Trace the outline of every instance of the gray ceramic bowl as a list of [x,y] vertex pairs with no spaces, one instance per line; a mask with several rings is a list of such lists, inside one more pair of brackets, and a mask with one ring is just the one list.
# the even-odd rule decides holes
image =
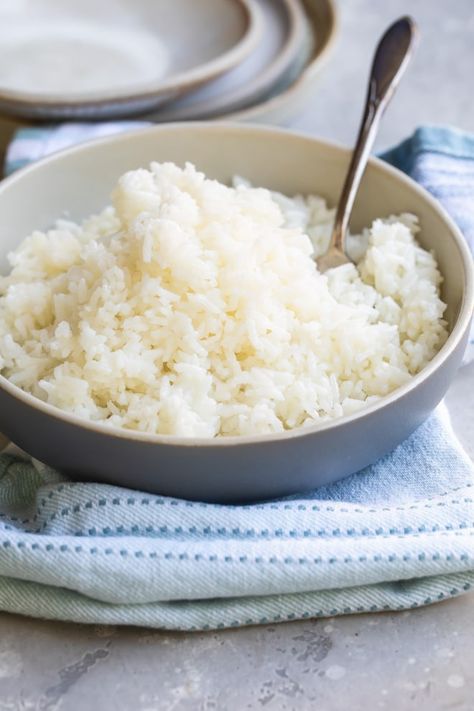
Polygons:
[[[361,412],[321,425],[274,435],[199,440],[140,434],[87,422],[39,401],[0,377],[0,430],[14,442],[39,459],[62,470],[74,478],[102,481],[168,495],[208,501],[232,502],[275,497],[311,488],[339,479],[367,465],[396,446],[424,421],[445,393],[461,361],[467,339],[474,301],[472,259],[461,234],[437,202],[407,177],[378,160],[371,159],[356,205],[352,228],[359,229],[376,217],[409,210],[420,217],[422,229],[420,241],[425,248],[434,249],[444,278],[443,291],[451,333],[445,345],[428,366],[408,384]],[[118,176],[127,170],[148,164],[152,160],[192,161],[208,175],[227,182],[234,173],[247,177],[254,183],[290,193],[320,193],[333,203],[337,200],[350,152],[336,145],[281,130],[215,123],[166,125],[90,143],[56,155],[23,170],[0,184],[0,270],[7,270],[6,254],[35,228],[48,228],[60,214],[79,219],[103,207]]]

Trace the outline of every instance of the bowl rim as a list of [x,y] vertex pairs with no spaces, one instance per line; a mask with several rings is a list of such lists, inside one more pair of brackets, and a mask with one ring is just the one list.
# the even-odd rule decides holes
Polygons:
[[[440,203],[425,189],[401,171],[376,157],[369,157],[369,164],[376,172],[388,175],[403,183],[429,205],[443,220],[461,259],[463,267],[463,285],[462,300],[457,317],[446,341],[430,362],[408,382],[377,401],[351,414],[308,426],[303,426],[277,433],[210,437],[182,437],[143,432],[121,428],[98,421],[91,421],[47,403],[10,382],[6,377],[0,374],[0,389],[24,404],[52,418],[102,435],[154,445],[173,447],[213,448],[218,447],[237,447],[282,442],[289,439],[309,437],[334,428],[344,427],[374,414],[406,396],[429,378],[449,357],[458,347],[469,327],[474,307],[474,270],[472,254],[460,230]],[[44,166],[85,151],[109,144],[118,144],[122,141],[133,140],[134,136],[152,136],[157,133],[198,131],[204,133],[236,131],[245,134],[262,134],[273,135],[275,139],[293,139],[307,141],[347,156],[352,149],[337,142],[316,137],[304,132],[253,124],[241,124],[233,122],[192,122],[161,124],[96,139],[59,151],[17,171],[0,182],[0,194],[25,176],[42,170]]]
[[259,6],[248,0],[231,0],[239,8],[246,26],[238,40],[219,55],[191,68],[149,83],[138,90],[134,90],[132,86],[103,91],[79,92],[67,98],[61,97],[59,93],[51,93],[37,94],[26,91],[0,88],[0,102],[13,111],[20,112],[24,109],[60,110],[103,107],[134,103],[168,94],[177,95],[206,83],[235,67],[251,53],[260,40],[263,29],[263,18]]

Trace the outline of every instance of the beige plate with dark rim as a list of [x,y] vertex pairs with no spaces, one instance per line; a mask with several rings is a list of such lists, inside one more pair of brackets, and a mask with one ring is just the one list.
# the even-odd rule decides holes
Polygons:
[[[305,53],[308,46],[312,47],[310,54],[303,62],[303,66],[298,66],[297,61],[288,71],[282,75],[279,82],[269,88],[268,94],[262,96],[252,105],[234,109],[230,112],[222,105],[220,111],[216,112],[215,119],[224,120],[285,125],[304,108],[308,98],[314,91],[321,72],[329,58],[334,46],[338,31],[338,15],[334,0],[298,0],[304,8],[307,16],[307,28],[313,36],[303,42],[301,50]],[[169,107],[165,107],[162,113],[159,111],[145,118],[158,123],[177,120],[191,120],[195,118],[207,118],[208,114],[202,110],[195,115],[191,110],[173,115],[173,102]],[[225,76],[218,81],[224,83]],[[214,117],[214,112],[211,107],[211,116]],[[296,65],[296,77],[294,68]]]
[[114,0],[68,0],[25,0],[21,3],[0,6],[0,111],[5,114],[34,119],[100,118],[139,113],[150,110],[180,93],[208,81],[233,68],[248,56],[260,40],[263,26],[252,2],[245,0],[136,0],[132,3],[118,3]]
[[262,40],[250,55],[234,69],[201,87],[170,102],[155,114],[146,117],[153,121],[162,122],[182,120],[193,120],[218,116],[253,105],[271,92],[281,82],[290,83],[299,73],[313,54],[313,29],[301,0],[253,0],[257,11],[261,16],[265,28]]
[[272,92],[270,96],[250,107],[220,116],[220,120],[252,122],[285,125],[303,109],[308,98],[314,90],[321,72],[329,58],[334,46],[338,31],[338,13],[334,0],[301,0],[306,10],[315,39],[312,54],[305,66],[293,80]]

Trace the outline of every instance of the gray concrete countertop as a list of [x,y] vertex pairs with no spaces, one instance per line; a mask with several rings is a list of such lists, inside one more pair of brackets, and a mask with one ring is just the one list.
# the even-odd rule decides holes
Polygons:
[[365,96],[367,80],[375,44],[385,29],[392,21],[405,14],[409,14],[415,18],[420,29],[420,39],[417,50],[393,101],[382,123],[376,149],[386,148],[405,138],[420,124],[433,123],[451,124],[466,130],[474,131],[474,104],[473,100],[474,80],[474,3],[469,0],[339,0],[340,34],[335,50],[315,89],[314,96],[309,98],[307,111],[293,122],[293,127],[351,145],[355,138]]
[[[177,710],[304,709],[364,711],[435,711],[443,709],[474,710],[474,595],[467,596],[411,612],[354,616],[203,634],[172,634],[146,630],[93,627],[45,622],[0,614],[0,711],[138,711]],[[451,123],[474,131],[474,0],[383,0],[342,0],[341,5],[341,35],[335,52],[304,115],[294,122],[295,127],[350,144],[357,128],[374,42],[385,26],[399,15],[409,12],[418,20],[423,37],[415,61],[383,123],[378,147],[385,147],[403,138],[422,122]],[[461,370],[447,398],[456,431],[466,448],[474,458],[474,364]]]

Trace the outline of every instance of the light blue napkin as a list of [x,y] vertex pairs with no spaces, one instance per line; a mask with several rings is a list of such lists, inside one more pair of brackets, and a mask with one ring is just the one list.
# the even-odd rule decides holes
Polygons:
[[[474,467],[453,436],[446,410],[442,405],[430,419],[386,458],[347,479],[309,494],[263,504],[231,507],[179,501],[105,485],[72,483],[42,464],[6,454],[0,457],[0,609],[45,618],[101,623],[130,624],[181,630],[207,629],[358,612],[412,608],[459,595],[474,586]],[[474,233],[474,139],[449,129],[422,128],[387,158],[412,174],[441,199],[472,241]],[[79,136],[70,125],[66,128],[22,131],[7,153],[8,169],[57,145],[57,137],[83,138],[92,134],[82,124]]]

